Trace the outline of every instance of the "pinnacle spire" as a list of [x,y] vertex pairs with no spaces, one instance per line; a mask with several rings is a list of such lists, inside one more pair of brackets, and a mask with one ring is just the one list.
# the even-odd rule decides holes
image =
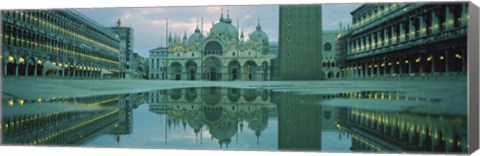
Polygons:
[[259,30],[261,29],[260,22],[260,18],[258,18],[258,21],[256,29]]
[[223,8],[221,8],[221,13],[220,22],[224,22],[223,12]]

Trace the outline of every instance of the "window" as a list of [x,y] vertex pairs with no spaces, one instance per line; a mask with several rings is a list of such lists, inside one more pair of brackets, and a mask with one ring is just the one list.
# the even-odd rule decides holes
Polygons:
[[324,46],[324,51],[331,51],[331,47],[332,48],[330,43],[327,42]]

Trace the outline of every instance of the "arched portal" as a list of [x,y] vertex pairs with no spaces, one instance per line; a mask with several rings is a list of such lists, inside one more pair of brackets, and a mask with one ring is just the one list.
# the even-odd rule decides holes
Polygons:
[[26,62],[27,60],[23,57],[19,57],[17,61],[18,61],[18,75],[20,75],[25,76],[26,74],[26,70],[27,62]]
[[181,74],[182,70],[181,68],[182,68],[180,63],[176,62],[174,62],[174,64],[173,62],[171,66],[170,69],[171,67],[171,72],[173,75],[174,80],[181,80]]
[[228,66],[228,69],[230,77],[231,80],[235,80],[239,79],[240,71],[240,63],[238,61],[234,60],[230,62]]
[[255,80],[256,78],[256,72],[257,64],[253,61],[250,60],[246,62],[243,66],[243,79],[246,80]]
[[221,80],[221,62],[218,58],[214,57],[209,57],[204,60],[203,65],[204,79],[213,81],[220,80]]
[[332,79],[334,77],[334,73],[331,71],[329,72],[328,73],[327,79],[328,77],[328,79]]
[[7,75],[15,75],[16,69],[16,58],[13,56],[11,55],[7,57],[6,64],[7,68],[6,72],[7,70]]
[[197,67],[196,63],[193,61],[189,61],[186,63],[187,79],[190,80],[194,80],[196,79]]

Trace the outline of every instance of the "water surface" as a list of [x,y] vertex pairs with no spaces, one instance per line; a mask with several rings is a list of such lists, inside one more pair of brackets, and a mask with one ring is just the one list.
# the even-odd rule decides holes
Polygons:
[[333,93],[329,94],[299,94],[287,92],[279,92],[263,89],[210,88],[187,88],[155,91],[140,93],[108,95],[85,97],[62,97],[31,99],[14,98],[10,99],[2,99],[2,126],[3,144],[18,145],[37,145],[138,148],[233,150],[275,151],[279,150],[296,151],[349,152],[460,152],[465,153],[467,149],[466,96],[448,100],[421,95],[417,96],[402,92],[381,90]]

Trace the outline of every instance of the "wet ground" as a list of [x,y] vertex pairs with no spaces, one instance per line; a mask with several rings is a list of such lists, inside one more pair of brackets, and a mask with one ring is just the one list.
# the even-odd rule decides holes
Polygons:
[[463,153],[467,151],[466,82],[452,81],[281,81],[261,82],[155,81],[121,80],[68,80],[36,79],[32,80],[12,79],[3,80],[2,115],[3,144],[24,145],[50,145],[96,147],[152,148],[171,149],[208,149],[239,150],[351,152],[445,152]]

